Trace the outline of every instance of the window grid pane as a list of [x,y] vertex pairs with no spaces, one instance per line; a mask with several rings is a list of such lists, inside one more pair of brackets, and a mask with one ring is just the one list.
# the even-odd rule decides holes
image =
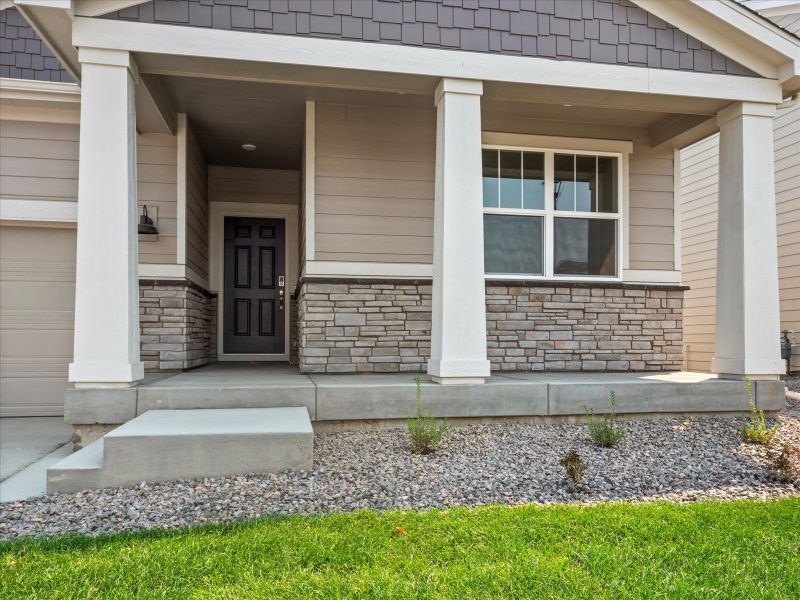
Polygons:
[[489,208],[495,208],[499,207],[499,174],[498,163],[499,151],[484,149],[482,152],[482,158],[483,168],[482,172],[483,182],[483,206]]
[[519,151],[506,151],[504,150],[500,152],[500,208],[517,209],[522,208],[522,153]]
[[514,215],[484,214],[484,257],[486,273],[528,275],[543,275],[543,217]]
[[[544,240],[544,215],[529,214],[534,211],[545,211],[545,152],[519,150],[483,149],[483,184],[485,273],[495,274],[545,276],[545,243],[550,244],[547,274],[559,276],[617,277],[619,218],[602,217],[598,213],[618,213],[619,157],[569,153],[549,153],[553,160],[552,188],[554,196],[552,208],[547,209],[550,216],[554,213],[552,239]],[[587,216],[570,215],[557,216],[559,211],[581,213]],[[522,214],[502,214],[502,210],[523,211]]]

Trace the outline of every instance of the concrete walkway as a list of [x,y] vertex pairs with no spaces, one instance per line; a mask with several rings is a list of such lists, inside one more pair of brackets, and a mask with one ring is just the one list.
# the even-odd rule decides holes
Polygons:
[[28,418],[0,418],[0,502],[12,501],[45,494],[46,485],[46,468],[71,453],[70,439],[72,435],[72,428],[60,417],[32,417]]

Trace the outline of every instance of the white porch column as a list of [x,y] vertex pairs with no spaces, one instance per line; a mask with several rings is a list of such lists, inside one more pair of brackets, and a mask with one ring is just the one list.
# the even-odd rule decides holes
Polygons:
[[80,386],[130,385],[143,377],[143,366],[140,360],[138,298],[138,261],[136,219],[136,138],[134,93],[136,66],[128,52],[81,48],[79,56],[82,66],[79,185],[74,348],[74,357],[69,369],[69,380]]
[[716,348],[711,370],[721,375],[736,378],[772,378],[784,372],[785,367],[780,358],[779,337],[779,291],[774,168],[773,123],[776,108],[770,104],[744,103],[733,104],[721,111],[717,117],[720,130],[718,242],[717,253]]
[[443,79],[436,88],[435,101],[437,112],[432,312],[432,347],[427,372],[439,383],[481,383],[491,373],[486,348],[486,323],[483,236],[481,136],[480,99],[483,87],[480,81],[452,79]]

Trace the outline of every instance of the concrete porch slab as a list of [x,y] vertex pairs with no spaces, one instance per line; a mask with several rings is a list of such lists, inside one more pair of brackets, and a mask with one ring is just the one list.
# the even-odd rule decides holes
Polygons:
[[[402,419],[415,415],[417,410],[414,374],[377,374],[373,375],[310,375],[316,387],[316,421],[357,419],[364,420]],[[429,375],[421,375],[422,385],[421,405],[427,408],[430,416],[441,417],[494,417],[540,415],[547,415],[547,385],[536,381],[517,380],[500,375],[492,376],[482,385],[441,385],[433,382]]]
[[[619,414],[746,412],[748,408],[744,382],[737,380],[724,380],[705,373],[676,372],[616,373],[528,373],[504,372],[494,374],[482,385],[441,385],[432,382],[429,376],[421,375],[423,388],[422,403],[433,417],[493,418],[583,415],[588,407],[599,413],[609,411],[609,391],[613,389],[617,396]],[[388,421],[408,418],[416,413],[414,373],[377,374],[301,374],[297,368],[283,364],[265,364],[221,363],[142,383],[126,392],[136,394],[135,417],[150,410],[305,407],[312,421]],[[107,404],[103,404],[100,390],[76,390],[68,396],[69,403],[83,402],[83,406],[70,406],[71,414],[83,414],[88,423],[109,421],[95,420],[95,413],[106,410],[105,417],[114,416],[120,423],[130,420],[129,412],[120,413],[111,389]],[[754,381],[757,407],[766,410],[779,410],[783,404],[783,383],[776,381]]]

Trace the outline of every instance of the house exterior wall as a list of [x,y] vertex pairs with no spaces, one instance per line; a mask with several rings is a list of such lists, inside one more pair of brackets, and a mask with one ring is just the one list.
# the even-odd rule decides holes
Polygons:
[[[433,109],[340,105],[316,103],[315,215],[315,260],[429,264],[432,258],[435,145],[435,113]],[[607,139],[625,139],[634,141],[634,151],[629,157],[629,212],[626,226],[630,269],[671,271],[675,268],[674,191],[674,159],[672,151],[655,151],[650,147],[648,131],[642,129],[536,119],[533,108],[530,116],[511,115],[491,110],[483,111],[483,131]]]
[[209,218],[208,195],[208,167],[204,154],[191,129],[189,127],[187,133],[186,158],[186,265],[207,282],[209,274],[209,235],[208,222]]
[[299,171],[289,170],[259,169],[209,165],[208,170],[208,198],[210,202],[235,202],[297,205],[299,201],[300,189]]
[[[487,350],[493,371],[656,371],[680,370],[682,362],[682,316],[683,288],[539,282],[487,282],[486,292],[487,330]],[[354,280],[324,281],[309,280],[301,285],[299,297],[299,364],[302,371],[309,373],[354,373],[425,372],[430,355],[431,333],[431,287],[429,281]]]
[[556,0],[481,2],[477,0],[417,1],[362,0],[354,2],[316,2],[312,0],[296,0],[269,2],[236,2],[229,0],[173,0],[169,2],[152,1],[107,15],[102,18],[285,35],[295,35],[495,53],[700,72],[714,72],[738,75],[752,75],[750,71],[709,47],[626,0]]
[[0,121],[0,190],[3,198],[77,202],[78,188],[78,153],[79,127],[77,123],[58,123],[4,120]]
[[22,16],[16,8],[10,8],[0,11],[0,77],[60,82],[72,82],[72,79],[46,45]]
[[137,138],[137,174],[138,178],[137,199],[140,215],[143,206],[147,206],[149,215],[156,223],[159,232],[157,236],[139,236],[139,264],[177,264],[177,238],[178,232],[177,209],[177,139],[173,136],[161,134],[140,134]]
[[[685,336],[687,363],[689,370],[709,371],[714,352],[715,333],[717,221],[719,150],[719,135],[714,135],[683,150],[680,159],[681,172],[680,187],[681,192],[682,250],[683,283],[691,288],[686,293],[685,318]],[[800,369],[800,153],[797,149],[800,144],[800,107],[796,106],[779,112],[774,123],[776,197],[781,320],[781,328],[796,331],[792,338],[795,345],[792,363],[794,369]]]
[[315,212],[315,260],[421,263],[432,262],[435,146],[435,110],[431,109],[398,108],[317,103],[316,115]]
[[185,282],[152,281],[140,280],[139,295],[141,358],[146,371],[170,371],[197,367],[216,361],[216,297],[195,285]]

